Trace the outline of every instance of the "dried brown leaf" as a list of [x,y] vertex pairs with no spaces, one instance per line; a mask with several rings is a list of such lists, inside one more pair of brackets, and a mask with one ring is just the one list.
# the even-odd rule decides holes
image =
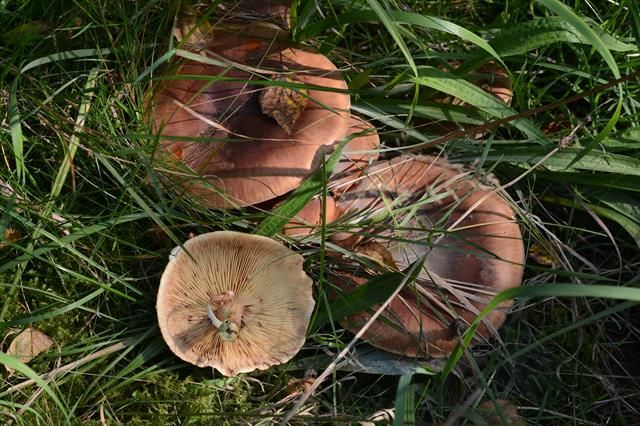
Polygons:
[[[6,353],[23,363],[28,363],[40,354],[48,350],[55,342],[45,334],[31,327],[29,327],[15,337],[11,343]],[[13,370],[8,367],[6,367],[9,372],[13,373]]]
[[[294,90],[290,88],[278,86],[273,86],[265,88],[261,93],[259,100],[261,111],[266,115],[274,119],[278,124],[288,135],[292,134],[294,126],[308,102],[308,95],[306,90],[302,89],[298,90]],[[295,82],[294,77],[284,76],[278,76],[273,80],[290,83]]]
[[524,426],[525,422],[518,414],[516,406],[508,400],[498,399],[494,401],[486,400],[480,403],[477,408],[478,412],[483,415],[489,426],[500,426],[504,425],[515,426]]
[[[368,241],[358,245],[355,250],[358,254],[371,260],[387,270],[393,271],[397,271],[398,268],[391,254],[385,246],[375,241]],[[367,271],[373,275],[377,275],[380,273],[367,269]]]
[[23,237],[20,231],[10,227],[5,229],[1,242],[0,240],[0,249],[1,249],[9,245],[9,243],[15,243],[19,241]]
[[540,265],[547,266],[551,267],[554,266],[554,257],[552,253],[546,248],[538,242],[533,242],[530,246],[527,254],[529,258],[533,260]]

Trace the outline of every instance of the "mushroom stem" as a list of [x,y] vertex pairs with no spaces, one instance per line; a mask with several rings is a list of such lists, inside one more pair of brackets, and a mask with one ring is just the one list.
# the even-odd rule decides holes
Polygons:
[[207,308],[207,314],[212,323],[213,326],[219,329],[222,326],[223,322],[218,319],[215,315],[210,305],[208,305]]
[[228,319],[221,321],[216,317],[210,305],[207,305],[207,314],[212,323],[212,325],[218,329],[218,333],[223,340],[228,341],[232,341],[236,339],[239,328],[237,324],[233,322]]

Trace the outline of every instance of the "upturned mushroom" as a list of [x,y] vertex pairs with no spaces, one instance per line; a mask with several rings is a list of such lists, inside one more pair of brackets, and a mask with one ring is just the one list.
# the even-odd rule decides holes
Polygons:
[[[365,339],[374,346],[396,353],[412,356],[446,356],[459,342],[459,326],[471,323],[479,311],[501,290],[520,285],[523,272],[524,250],[519,227],[509,204],[489,187],[482,184],[461,169],[436,158],[424,156],[401,156],[389,161],[382,161],[369,168],[366,175],[337,200],[338,211],[359,211],[364,218],[378,218],[367,230],[372,236],[368,239],[346,239],[338,242],[357,253],[371,241],[378,242],[373,256],[364,248],[363,254],[386,267],[402,270],[426,255],[424,265],[415,285],[404,289],[383,313],[384,319],[375,321],[364,335]],[[479,338],[488,337],[504,322],[510,303],[504,303],[483,321],[475,335]],[[336,286],[348,291],[367,282],[369,278],[364,266],[349,274],[343,273]],[[349,316],[341,324],[356,333],[370,318],[370,312],[359,312]],[[358,226],[366,226],[363,220]]]
[[198,53],[218,62],[186,60],[179,64],[175,75],[158,86],[153,97],[152,119],[154,132],[159,136],[161,150],[192,172],[190,177],[179,182],[183,187],[206,205],[214,208],[247,206],[267,201],[290,191],[321,166],[325,154],[331,150],[334,143],[345,136],[348,128],[350,101],[345,82],[336,68],[324,55],[308,50],[290,47],[279,32],[259,25],[240,27],[231,25],[228,29],[222,26],[211,29],[204,38],[193,44],[199,46]]
[[218,231],[194,237],[175,249],[162,276],[157,298],[157,313],[162,335],[171,350],[182,359],[200,367],[210,366],[229,376],[258,369],[262,370],[288,361],[299,351],[305,340],[306,332],[314,304],[312,293],[312,281],[302,269],[303,258],[276,241],[265,237],[229,231]]

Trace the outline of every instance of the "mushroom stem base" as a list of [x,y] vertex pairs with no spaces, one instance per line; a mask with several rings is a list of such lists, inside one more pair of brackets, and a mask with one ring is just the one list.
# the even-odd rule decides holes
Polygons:
[[220,327],[218,332],[221,338],[226,341],[232,341],[236,339],[239,328],[237,324],[228,320],[223,321]]
[[208,316],[211,321],[212,325],[218,329],[218,333],[223,340],[228,341],[232,341],[236,339],[239,328],[237,324],[233,322],[228,319],[221,321],[216,317],[209,304],[207,307],[207,312]]

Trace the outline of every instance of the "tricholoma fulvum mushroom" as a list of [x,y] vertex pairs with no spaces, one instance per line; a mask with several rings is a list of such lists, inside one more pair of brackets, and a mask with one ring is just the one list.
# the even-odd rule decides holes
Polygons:
[[[509,204],[489,187],[482,184],[460,168],[435,157],[406,155],[372,165],[363,177],[338,198],[336,206],[340,212],[356,211],[370,218],[377,217],[381,222],[374,223],[359,234],[371,233],[362,243],[352,238],[334,241],[340,245],[346,245],[356,253],[361,252],[370,258],[377,258],[394,269],[402,270],[426,254],[424,265],[415,285],[402,291],[382,314],[384,319],[375,321],[363,337],[374,346],[402,355],[442,357],[449,354],[459,341],[458,324],[469,324],[494,295],[504,289],[520,285],[523,273],[524,249],[519,227]],[[510,303],[503,303],[500,308],[490,312],[478,329],[476,337],[487,337],[503,323]],[[338,279],[337,286],[346,291],[369,281],[364,267]],[[372,316],[367,311],[348,316],[341,324],[356,333]],[[432,235],[432,229],[448,229],[441,236]],[[372,253],[371,242],[376,243]]]
[[303,258],[272,239],[255,235],[229,231],[218,231],[193,237],[175,249],[162,276],[157,298],[157,314],[163,338],[174,353],[184,360],[201,367],[211,366],[228,376],[285,363],[299,351],[305,340],[307,328],[314,305],[312,294],[312,281],[302,269]]
[[[426,156],[403,156],[375,163],[379,139],[368,123],[349,116],[350,102],[346,84],[328,58],[315,52],[294,47],[271,26],[219,26],[185,44],[213,61],[188,59],[178,64],[177,76],[157,86],[153,96],[151,118],[163,152],[194,173],[179,183],[207,206],[217,208],[250,206],[274,199],[292,190],[322,165],[325,154],[348,133],[368,133],[347,145],[346,154],[329,182],[333,198],[312,200],[284,229],[288,235],[306,235],[317,226],[353,214],[359,218],[360,235],[369,232],[369,238],[345,238],[346,232],[333,235],[334,244],[380,261],[389,269],[401,270],[426,255],[422,271],[414,286],[403,289],[363,337],[373,345],[388,351],[411,356],[447,356],[459,341],[458,323],[469,324],[495,293],[521,284],[524,252],[520,231],[509,204],[493,190],[446,161]],[[301,270],[302,258],[269,238],[222,231],[193,238],[175,251],[163,275],[156,303],[162,335],[176,355],[198,366],[212,366],[228,376],[287,362],[302,347],[313,306],[310,278]],[[342,273],[335,286],[347,291],[368,281],[372,269],[356,268],[350,273]],[[477,337],[487,337],[503,323],[509,303],[490,313],[478,329]],[[344,327],[355,332],[369,320],[370,312],[358,312],[341,321]],[[286,26],[288,11],[286,1],[273,4],[276,17]],[[434,238],[432,229],[447,229]],[[294,274],[285,278],[284,270]]]
[[[182,171],[192,175],[181,179],[180,184],[206,206],[218,208],[251,206],[275,198],[292,190],[322,165],[325,155],[333,149],[333,145],[346,135],[349,124],[350,99],[346,83],[334,65],[323,55],[308,49],[295,48],[272,27],[256,25],[235,26],[223,24],[212,28],[208,34],[189,44],[199,47],[202,60],[182,60],[172,78],[157,85],[153,94],[151,119],[154,132],[159,137],[161,150],[174,162],[171,168],[182,165]],[[216,59],[214,65],[207,58]]]

